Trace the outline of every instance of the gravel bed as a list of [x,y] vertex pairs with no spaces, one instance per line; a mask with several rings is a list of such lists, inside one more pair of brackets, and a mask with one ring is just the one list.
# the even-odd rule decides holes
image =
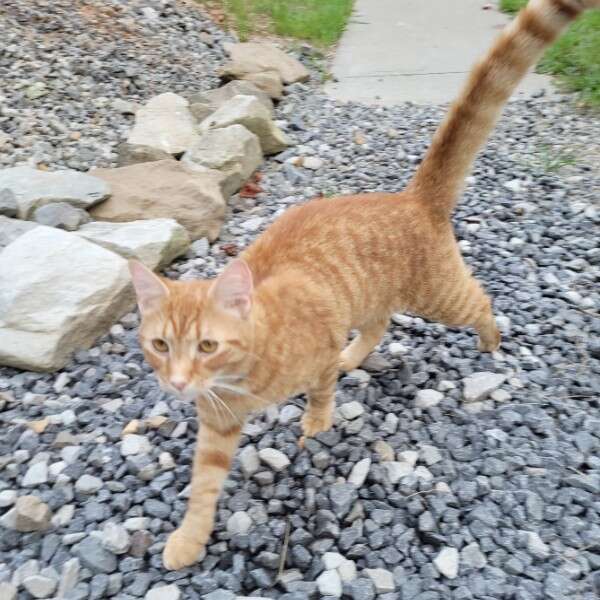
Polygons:
[[[358,600],[444,600],[448,599],[591,600],[600,594],[600,313],[598,226],[600,120],[578,110],[571,100],[512,102],[470,179],[455,217],[457,236],[467,260],[491,293],[504,335],[501,351],[491,356],[477,353],[475,335],[399,314],[366,367],[341,378],[337,393],[339,411],[334,428],[298,449],[300,398],[256,417],[248,426],[220,503],[215,531],[202,564],[177,572],[164,571],[160,558],[165,539],[182,518],[196,426],[193,407],[161,393],[136,341],[137,315],[129,314],[90,350],[79,352],[65,371],[48,375],[0,369],[0,510],[9,511],[16,495],[35,494],[52,510],[53,527],[43,534],[2,530],[0,537],[0,580],[28,581],[29,588],[54,579],[75,584],[68,598],[170,598],[224,600],[250,595],[288,600],[340,597]],[[334,103],[310,86],[295,84],[276,115],[297,146],[266,162],[257,198],[234,197],[221,239],[211,246],[201,241],[166,272],[175,277],[210,276],[288,206],[317,195],[403,188],[444,109],[406,105],[386,109]],[[41,105],[8,122],[21,140],[32,120],[31,137],[1,155],[2,164],[13,164],[42,152],[49,167],[113,164],[114,146],[132,122],[112,109],[90,110],[99,97],[141,99],[156,93],[214,86],[211,70],[222,59],[218,44],[194,64],[177,51],[184,39],[192,46],[198,29],[181,30],[189,18],[218,38],[212,26],[183,9],[159,27],[160,36],[150,38],[165,49],[138,90],[122,94],[114,75],[92,83],[88,75],[65,77],[71,94],[93,89],[83,100],[64,101],[65,90],[57,87]],[[49,115],[78,126],[89,145],[72,147],[67,135],[48,136]],[[28,59],[24,50],[18,79],[32,83],[49,56]],[[21,90],[8,88],[1,113],[26,106]],[[124,444],[120,432],[131,421],[151,418]],[[107,65],[101,38],[86,57]],[[22,422],[50,419],[44,433],[36,434]],[[140,9],[151,2],[123,2],[140,25]],[[12,21],[8,26],[14,44],[23,37]],[[76,10],[67,17],[75,28],[79,18]],[[278,577],[282,554],[286,556],[284,575]],[[33,597],[21,585],[18,599]],[[297,156],[313,158],[295,167]]]

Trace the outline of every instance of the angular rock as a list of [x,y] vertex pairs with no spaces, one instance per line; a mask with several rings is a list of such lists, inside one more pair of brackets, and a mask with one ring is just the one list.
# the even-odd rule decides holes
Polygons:
[[250,529],[252,525],[252,520],[248,514],[244,511],[235,511],[228,520],[226,528],[228,532],[232,535],[243,535],[247,534]]
[[64,563],[62,569],[62,573],[58,589],[58,598],[63,598],[74,588],[77,583],[80,569],[80,562],[78,558],[71,558]]
[[16,600],[17,596],[17,588],[9,582],[0,582],[0,597],[4,600]]
[[459,555],[457,549],[450,547],[444,547],[435,558],[433,562],[440,573],[449,579],[453,579],[457,577],[459,564]]
[[263,159],[260,142],[257,136],[241,125],[235,124],[228,127],[206,131],[183,156],[181,161],[192,170],[197,171],[216,170],[223,174],[221,185],[223,194],[228,197],[237,192],[260,165]]
[[470,402],[476,402],[484,399],[492,392],[498,388],[503,384],[507,377],[506,375],[489,372],[479,372],[463,379],[464,388],[463,393],[464,400]]
[[105,523],[102,532],[102,544],[104,548],[117,555],[126,553],[130,546],[130,537],[125,527],[111,521]]
[[381,594],[395,591],[395,585],[393,576],[391,572],[385,569],[378,568],[376,569],[365,569],[366,573],[373,582],[377,592]]
[[127,262],[121,257],[79,237],[57,229],[39,226],[18,238],[0,253],[0,289],[6,290],[0,297],[0,364],[31,370],[49,371],[63,367],[74,350],[86,348],[116,320],[133,306],[133,296]]
[[33,575],[24,579],[23,584],[26,590],[35,598],[41,599],[51,597],[57,586],[57,580],[41,575]]
[[286,135],[272,122],[270,112],[253,96],[237,95],[227,102],[200,124],[200,132],[206,132],[212,129],[224,128],[236,124],[242,125],[258,137],[264,154],[275,154],[285,149],[290,143]]
[[16,502],[14,509],[16,517],[15,522],[15,529],[20,532],[25,532],[44,531],[49,527],[52,514],[47,504],[41,501],[37,496],[28,495],[19,497]]
[[281,452],[273,448],[263,448],[258,453],[260,460],[277,472],[282,471],[290,464],[290,462],[287,456]]
[[197,94],[195,94],[189,97],[190,107],[199,104],[211,113],[237,95],[246,95],[256,97],[269,111],[271,115],[274,109],[273,103],[267,94],[250,81],[230,81],[230,82],[218,88]]
[[327,570],[320,574],[316,581],[319,592],[324,596],[328,596],[336,598],[340,598],[342,595],[342,582],[339,573],[335,570]]
[[248,479],[260,469],[260,461],[258,453],[255,447],[251,445],[247,445],[240,451],[238,456],[242,472]]
[[82,565],[88,568],[94,573],[111,573],[117,569],[117,560],[114,554],[104,548],[100,539],[96,537],[90,536],[83,540],[73,548],[73,552],[79,559]]
[[0,251],[19,237],[28,231],[37,227],[36,223],[6,217],[0,215]]
[[541,560],[544,560],[548,558],[550,554],[550,550],[549,546],[545,543],[543,541],[537,533],[533,532],[527,532],[527,541],[526,543],[527,551],[534,557]]
[[18,216],[18,204],[15,196],[11,189],[6,188],[4,189],[0,189],[0,216],[4,216],[12,218]]
[[352,420],[360,416],[364,413],[364,409],[363,405],[359,402],[355,401],[351,401],[343,404],[339,407],[339,411],[343,418],[348,420]]
[[164,586],[159,586],[155,587],[147,592],[145,596],[145,600],[179,600],[181,594],[179,588],[174,584]]
[[218,237],[225,214],[225,202],[220,187],[221,174],[217,172],[198,173],[190,171],[178,161],[164,160],[151,163],[142,163],[114,169],[99,169],[92,171],[95,176],[110,183],[112,191],[111,198],[91,211],[92,217],[100,221],[125,222],[146,219],[168,218],[175,220],[186,229],[193,240],[205,237],[212,241]]
[[97,244],[126,258],[136,258],[153,270],[159,269],[170,264],[176,257],[185,253],[190,245],[190,238],[185,228],[177,223],[174,219],[147,219],[122,223],[96,222],[90,223],[81,227],[77,234],[91,242]]
[[415,405],[417,408],[426,409],[437,405],[443,398],[443,394],[437,390],[429,389],[419,390],[416,395]]
[[276,71],[285,84],[308,81],[310,73],[301,63],[272,44],[267,43],[245,42],[246,43],[223,44],[231,59],[231,63],[226,64],[219,72],[223,76],[239,80],[249,73],[258,73],[266,71]]
[[363,485],[368,475],[371,464],[371,458],[365,458],[356,463],[352,469],[348,478],[348,482],[354,485],[359,488]]
[[121,446],[121,455],[125,457],[141,454],[148,454],[152,449],[151,444],[145,436],[134,434],[129,434],[124,436]]
[[184,98],[168,91],[152,98],[141,108],[136,113],[134,126],[127,140],[128,144],[142,145],[147,146],[175,155],[183,153],[191,147],[197,138],[196,125],[193,117],[189,110],[189,102]]
[[330,486],[329,493],[332,510],[338,518],[343,518],[350,510],[357,498],[357,489],[352,483],[337,483]]
[[162,160],[175,160],[170,153],[160,149],[138,144],[123,143],[118,146],[117,153],[118,151],[117,165],[121,167],[139,163],[155,162]]
[[0,170],[0,189],[8,188],[13,193],[18,205],[18,216],[22,219],[29,219],[37,208],[50,203],[65,202],[77,208],[87,209],[105,200],[110,194],[110,188],[106,183],[90,175],[70,170],[49,172],[23,166]]
[[384,468],[390,483],[395,484],[401,479],[414,473],[414,466],[407,462],[388,461],[382,464]]
[[12,505],[16,502],[17,498],[17,492],[14,490],[4,490],[0,492],[0,508],[5,508]]
[[85,210],[74,207],[67,203],[61,202],[47,204],[36,209],[33,215],[33,219],[39,224],[62,229],[69,231],[75,231],[82,225],[90,221],[90,216]]
[[44,462],[37,462],[30,466],[26,472],[21,482],[22,487],[36,487],[48,481],[48,465]]
[[267,94],[271,99],[278,100],[282,98],[283,94],[283,83],[281,77],[277,71],[273,70],[269,70],[256,73],[252,73],[246,74],[243,78],[243,80],[253,83],[258,88]]
[[481,551],[479,544],[477,542],[473,542],[462,548],[460,555],[461,562],[465,567],[469,567],[475,569],[480,569],[486,566],[487,560],[485,556]]

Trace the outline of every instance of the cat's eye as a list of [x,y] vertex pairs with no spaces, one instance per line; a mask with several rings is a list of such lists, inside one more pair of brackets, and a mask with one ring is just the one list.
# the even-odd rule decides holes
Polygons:
[[205,339],[200,342],[198,346],[199,351],[203,353],[212,353],[216,350],[218,346],[218,342],[211,340]]
[[166,341],[162,339],[158,338],[152,340],[152,345],[153,347],[157,352],[164,353],[168,352],[169,348],[169,347]]

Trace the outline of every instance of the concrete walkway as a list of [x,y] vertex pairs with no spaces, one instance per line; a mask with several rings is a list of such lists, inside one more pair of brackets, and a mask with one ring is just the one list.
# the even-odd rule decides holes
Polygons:
[[[484,0],[356,0],[354,13],[338,47],[332,67],[333,74],[338,81],[326,84],[326,91],[337,99],[389,105],[407,101],[425,104],[441,104],[453,100],[473,63],[489,48],[494,38],[509,18],[495,8],[497,3]],[[526,97],[544,90],[551,93],[550,78],[532,73],[522,83],[516,94]],[[494,9],[482,10],[488,4],[493,4]]]

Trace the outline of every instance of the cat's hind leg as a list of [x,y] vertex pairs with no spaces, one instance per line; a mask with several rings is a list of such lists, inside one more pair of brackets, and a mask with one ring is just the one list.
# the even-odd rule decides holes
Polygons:
[[447,278],[454,282],[449,286],[441,284],[438,289],[438,294],[432,299],[431,304],[423,315],[449,326],[454,327],[471,327],[475,328],[479,336],[478,350],[485,352],[492,352],[498,349],[501,341],[501,336],[494,317],[490,299],[478,281],[465,269],[459,278]]
[[360,366],[360,365],[382,338],[389,324],[389,316],[372,320],[359,328],[359,333],[346,347],[342,352],[340,356],[340,363],[339,368],[343,371],[350,371]]

